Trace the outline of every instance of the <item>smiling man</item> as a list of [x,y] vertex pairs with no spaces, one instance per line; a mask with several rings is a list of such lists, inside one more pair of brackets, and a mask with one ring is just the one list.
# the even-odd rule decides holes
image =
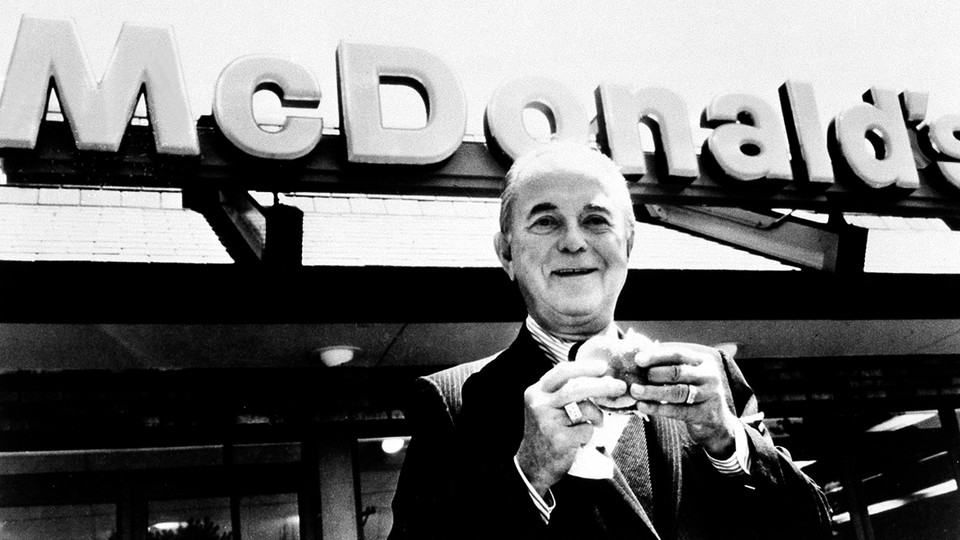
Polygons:
[[[507,175],[495,248],[506,274],[517,284],[529,313],[513,344],[464,382],[461,408],[454,433],[442,432],[439,422],[431,428],[425,414],[410,414],[416,426],[394,502],[395,525],[390,538],[635,538],[639,539],[830,538],[830,516],[822,491],[773,444],[761,423],[752,392],[733,360],[720,350],[696,344],[667,343],[629,352],[633,362],[646,373],[644,382],[630,384],[609,375],[606,361],[572,360],[581,343],[598,335],[614,341],[625,337],[612,318],[624,282],[635,235],[632,203],[625,180],[614,163],[603,155],[582,145],[551,142],[516,160]],[[584,447],[599,434],[605,442],[600,450],[614,462],[613,474],[594,476],[573,469]],[[624,396],[637,400],[631,415],[613,414],[597,408],[596,400]]]

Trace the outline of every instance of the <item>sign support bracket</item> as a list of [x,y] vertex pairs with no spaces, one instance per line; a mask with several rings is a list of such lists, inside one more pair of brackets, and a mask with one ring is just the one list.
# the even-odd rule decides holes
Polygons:
[[265,207],[253,198],[248,191],[219,189],[184,189],[183,194],[184,207],[200,212],[207,220],[237,264],[262,264],[272,267],[299,267],[302,263],[303,225],[303,212],[298,208],[278,203]]
[[833,273],[862,273],[865,257],[867,230],[843,222],[841,216],[832,217],[828,223],[822,224],[770,211],[748,210],[736,208],[695,207],[664,205],[645,205],[650,221],[691,233],[766,256],[787,264]]

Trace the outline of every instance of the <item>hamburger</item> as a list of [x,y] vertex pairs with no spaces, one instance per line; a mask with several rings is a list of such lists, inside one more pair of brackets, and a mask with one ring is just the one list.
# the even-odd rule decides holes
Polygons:
[[625,381],[627,390],[625,394],[614,398],[594,398],[593,402],[602,409],[613,413],[629,414],[635,412],[636,400],[629,393],[629,389],[632,384],[647,384],[647,369],[637,366],[634,360],[637,353],[655,346],[655,342],[629,328],[622,338],[603,335],[593,337],[584,342],[576,352],[575,361],[584,360],[599,360],[607,363],[608,367],[606,375]]

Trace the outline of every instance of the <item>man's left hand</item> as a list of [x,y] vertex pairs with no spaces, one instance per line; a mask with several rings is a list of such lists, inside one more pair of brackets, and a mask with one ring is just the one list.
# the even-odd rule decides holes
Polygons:
[[716,349],[702,345],[685,343],[662,343],[636,354],[635,362],[639,367],[648,369],[647,379],[649,384],[632,384],[629,393],[638,401],[637,410],[648,415],[658,415],[684,421],[693,440],[702,446],[715,458],[728,458],[735,450],[734,425],[739,421],[727,405],[727,387],[719,353]]

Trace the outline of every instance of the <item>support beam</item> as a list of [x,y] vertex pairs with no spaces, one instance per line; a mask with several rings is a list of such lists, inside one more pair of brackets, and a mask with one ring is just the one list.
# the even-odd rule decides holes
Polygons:
[[263,207],[245,191],[221,190],[219,194],[219,210],[223,212],[232,224],[249,249],[259,261],[263,261],[266,244],[267,222]]
[[834,273],[862,273],[866,246],[867,230],[836,221],[826,224],[817,223],[770,211],[745,210],[736,208],[685,207],[661,205],[646,205],[651,221],[685,231],[772,258],[787,264]]
[[265,208],[247,192],[240,190],[217,190],[197,188],[184,190],[184,207],[202,213],[236,262],[241,264],[262,263],[274,268],[298,268],[302,262],[303,224],[303,212],[297,208],[277,203]]

